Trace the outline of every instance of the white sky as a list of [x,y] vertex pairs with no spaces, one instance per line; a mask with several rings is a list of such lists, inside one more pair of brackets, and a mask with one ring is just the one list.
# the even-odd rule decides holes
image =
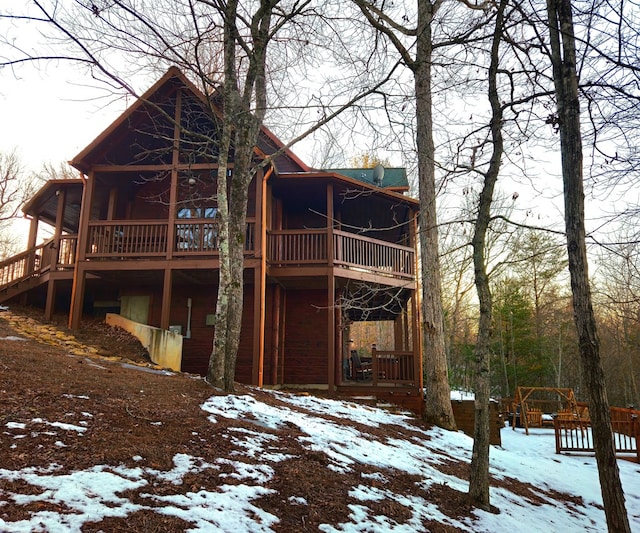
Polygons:
[[[53,460],[48,468],[0,469],[0,480],[22,481],[28,485],[25,494],[19,493],[20,482],[0,491],[0,517],[3,504],[25,508],[25,518],[15,523],[0,519],[0,530],[7,533],[41,531],[80,532],[84,524],[108,517],[124,517],[143,509],[182,518],[192,523],[191,532],[268,532],[276,530],[279,518],[260,508],[257,498],[274,491],[267,485],[274,477],[278,465],[289,457],[278,449],[277,428],[288,426],[300,430],[299,444],[326,456],[327,465],[338,477],[341,472],[349,472],[354,464],[367,465],[372,469],[350,491],[350,518],[336,527],[327,523],[319,528],[325,533],[406,532],[422,531],[422,519],[433,520],[471,532],[605,532],[606,526],[594,457],[556,455],[552,429],[531,430],[529,437],[521,430],[502,429],[502,447],[491,448],[491,475],[498,480],[510,478],[531,484],[543,503],[534,503],[503,488],[491,488],[491,503],[500,509],[500,515],[475,510],[474,518],[459,521],[448,517],[436,505],[421,496],[429,487],[445,483],[456,490],[467,491],[467,482],[446,472],[447,461],[454,457],[469,462],[473,440],[462,434],[435,429],[418,431],[424,438],[403,439],[392,427],[407,425],[407,417],[362,405],[310,397],[274,393],[285,403],[275,408],[248,395],[213,396],[201,406],[214,426],[221,417],[256,422],[253,430],[231,427],[223,436],[236,451],[212,464],[196,456],[175,454],[173,470],[159,471],[132,450],[133,467],[120,464],[98,464],[88,469],[64,474],[55,462],[55,449],[45,451]],[[10,447],[19,452],[21,443],[46,436],[56,435],[55,447],[61,448],[92,428],[94,414],[82,402],[90,397],[77,394],[78,413],[65,413],[65,422],[35,418],[26,423],[4,418],[2,432],[13,436]],[[632,530],[640,531],[640,465],[620,460],[619,464]],[[420,489],[412,497],[396,494],[386,486],[387,477],[396,473],[418,475]],[[182,484],[187,474],[205,471],[224,480],[232,477],[235,482],[193,492]],[[390,500],[405,508],[409,518],[401,524],[374,513],[368,502]],[[386,443],[353,426],[337,424],[327,417],[336,417],[371,427],[389,428]],[[163,481],[176,485],[174,492],[153,493],[152,484]],[[64,507],[64,512],[38,510],[37,502],[48,502]],[[576,497],[570,501],[552,499],[553,490]],[[304,497],[291,496],[290,505],[308,506]],[[260,462],[242,460],[259,457]]]
[[[91,86],[91,80],[85,80],[86,86],[81,86],[82,78],[71,69],[50,65],[40,72],[33,66],[19,69],[14,77],[9,70],[2,70],[2,82],[0,86],[0,114],[2,121],[0,132],[0,151],[7,152],[17,149],[23,163],[29,170],[38,171],[45,162],[56,164],[69,160],[85,147],[124,110],[124,101],[111,102],[105,97],[105,92]],[[73,75],[76,83],[70,83]]]

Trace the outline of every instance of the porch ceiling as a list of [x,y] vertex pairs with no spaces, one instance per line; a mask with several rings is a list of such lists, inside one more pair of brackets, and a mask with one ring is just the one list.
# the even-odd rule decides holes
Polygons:
[[64,179],[60,180],[50,180],[43,185],[39,191],[24,205],[23,212],[55,227],[59,193],[64,190],[66,198],[63,221],[63,231],[69,233],[77,233],[80,214],[80,209],[83,190],[83,179]]
[[163,270],[116,270],[112,271],[96,271],[92,272],[102,281],[115,287],[124,286],[129,286],[133,285],[141,287],[146,287],[159,285],[162,286],[163,280]]
[[[356,282],[342,278],[336,278],[336,287],[342,308],[350,320],[355,322],[364,321],[372,321],[393,320],[407,308],[407,304],[412,295],[413,290],[407,288],[383,286],[377,284]],[[314,277],[277,277],[277,283],[287,290],[316,290],[327,289],[327,276],[316,276]],[[269,279],[269,282],[276,282],[276,279]]]
[[[125,270],[93,270],[90,272],[105,282],[115,286],[129,286],[134,285],[142,287],[162,287],[164,278],[164,268],[157,269]],[[210,268],[204,268],[202,269],[172,269],[172,282],[174,287],[179,286],[193,285],[198,286],[217,286],[219,282],[219,270]],[[244,272],[244,282],[249,285],[253,285],[254,279],[253,269],[247,268]]]

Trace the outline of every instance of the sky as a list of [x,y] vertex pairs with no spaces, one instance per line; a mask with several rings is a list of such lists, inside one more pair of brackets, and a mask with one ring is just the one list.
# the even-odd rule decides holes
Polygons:
[[[491,448],[491,475],[497,480],[512,478],[532,485],[541,503],[534,503],[501,487],[491,487],[491,503],[500,509],[499,515],[476,510],[472,519],[455,520],[445,515],[436,505],[418,496],[397,495],[384,486],[386,477],[397,472],[419,476],[424,489],[444,483],[457,490],[467,492],[468,482],[438,469],[453,456],[470,461],[472,439],[459,432],[418,428],[410,439],[399,438],[392,428],[405,424],[408,416],[354,403],[274,392],[283,403],[276,407],[259,401],[252,395],[212,396],[201,405],[212,425],[223,418],[254,421],[255,431],[229,426],[225,438],[235,447],[237,460],[222,459],[211,465],[196,455],[174,454],[172,470],[162,471],[149,466],[145,457],[131,455],[138,467],[99,463],[85,470],[61,473],[62,465],[14,470],[0,468],[0,481],[22,481],[29,488],[23,493],[0,490],[0,530],[4,532],[81,532],[83,525],[110,517],[123,517],[145,508],[192,522],[191,532],[270,532],[276,530],[279,518],[260,508],[256,499],[274,490],[264,486],[274,477],[276,464],[288,459],[279,451],[273,433],[265,433],[262,428],[296,427],[300,444],[325,456],[329,468],[337,472],[348,472],[355,463],[370,467],[361,484],[350,488],[350,517],[341,524],[322,524],[320,530],[326,533],[353,533],[376,532],[413,533],[421,530],[422,519],[433,520],[471,532],[605,532],[606,528],[594,457],[556,455],[552,429],[532,429],[527,437],[521,429],[502,428],[502,446]],[[28,423],[16,423],[6,416],[1,431],[14,436],[11,447],[19,449],[22,439],[37,439],[40,434],[56,435],[55,446],[64,447],[66,439],[91,429],[94,413],[82,410],[79,423],[34,418]],[[619,467],[632,529],[640,532],[640,465],[621,460]],[[237,482],[219,486],[220,490],[192,492],[182,484],[190,473],[208,471],[214,476],[232,476]],[[408,510],[409,518],[401,525],[384,516],[376,516],[369,504],[390,499]],[[387,442],[369,436],[358,427],[334,423],[330,417],[349,420],[368,427],[389,428]],[[16,523],[2,520],[2,505],[25,506],[24,518]],[[150,487],[156,480],[172,483],[176,491],[156,493]],[[555,490],[575,497],[561,504],[548,496]],[[305,498],[291,496],[290,505],[308,506]],[[258,465],[242,461],[243,456],[260,457]],[[78,405],[89,396],[77,395]],[[64,506],[65,512],[56,512],[56,505]],[[19,336],[1,340],[19,342]],[[14,491],[23,483],[11,483]],[[136,495],[135,500],[127,498],[127,493]]]
[[[21,68],[14,77],[8,70],[3,70],[0,87],[0,114],[3,126],[0,130],[0,150],[6,153],[16,150],[24,166],[31,171],[39,171],[43,163],[58,164],[70,160],[86,146],[124,110],[126,103],[123,99],[114,101],[113,97],[109,98],[103,89],[91,86],[90,80],[86,80],[68,68],[50,65],[42,71],[33,68]],[[71,82],[74,76],[77,81]]]
[[[70,67],[63,65],[49,65],[40,71],[32,65],[14,72],[0,69],[0,114],[2,126],[0,130],[0,152],[7,154],[15,151],[21,162],[25,176],[40,172],[46,163],[56,168],[70,160],[89,144],[125,110],[129,102],[124,96],[116,97],[97,86]],[[22,235],[25,248],[30,223],[25,219],[18,219],[14,225],[15,230]]]

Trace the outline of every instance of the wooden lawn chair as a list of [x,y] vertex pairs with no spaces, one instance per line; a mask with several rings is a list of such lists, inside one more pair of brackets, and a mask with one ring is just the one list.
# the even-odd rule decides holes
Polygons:
[[352,374],[352,378],[366,380],[371,379],[373,370],[372,368],[372,364],[367,362],[363,362],[358,354],[357,350],[351,350]]

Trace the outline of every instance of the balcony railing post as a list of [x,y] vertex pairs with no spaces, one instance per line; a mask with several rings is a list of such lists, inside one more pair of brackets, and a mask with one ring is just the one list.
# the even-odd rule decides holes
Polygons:
[[378,383],[379,377],[379,364],[377,350],[377,345],[374,343],[371,348],[372,360],[372,382],[375,387]]

